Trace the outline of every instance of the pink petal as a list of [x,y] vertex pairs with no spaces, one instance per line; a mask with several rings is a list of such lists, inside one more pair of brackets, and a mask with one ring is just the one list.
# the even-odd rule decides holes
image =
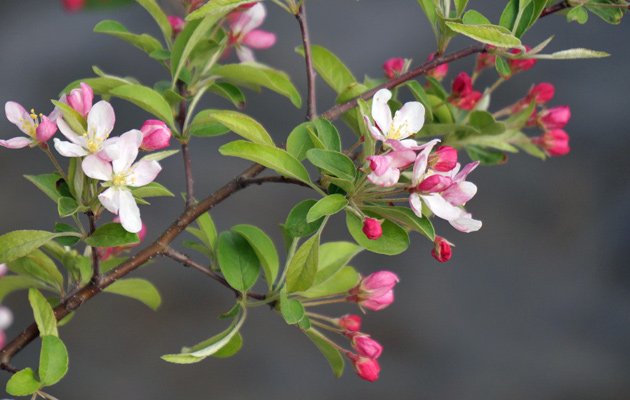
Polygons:
[[241,34],[246,34],[260,26],[264,21],[266,17],[266,9],[262,3],[258,3],[242,13],[238,14],[236,19],[232,21],[231,28],[236,35],[237,36]]
[[32,139],[26,137],[20,136],[21,137],[16,137],[6,140],[0,140],[0,146],[11,149],[20,149],[28,146],[32,143],[33,143]]
[[473,198],[477,191],[476,185],[471,182],[464,181],[456,184],[452,185],[442,192],[442,195],[446,201],[456,206],[460,206],[463,205]]
[[132,193],[128,190],[119,190],[119,214],[121,223],[124,229],[132,233],[136,233],[140,232],[142,228],[142,224],[140,216],[140,212]]
[[454,180],[457,181],[461,181],[465,180],[468,175],[477,168],[477,167],[480,163],[479,161],[475,161],[466,165],[460,172],[456,173]]
[[44,143],[48,141],[55,134],[57,130],[57,126],[55,122],[45,116],[41,116],[41,121],[39,125],[36,129],[36,138],[39,143]]
[[146,185],[154,181],[157,176],[162,169],[160,165],[157,161],[152,161],[142,160],[137,163],[133,165],[131,169],[131,173],[127,179],[127,183],[129,186],[138,187]]
[[253,30],[244,36],[242,43],[247,46],[256,49],[266,49],[272,47],[276,42],[276,34],[262,30]]
[[8,120],[12,123],[17,126],[19,130],[26,134],[30,136],[33,132],[35,128],[34,122],[29,113],[18,103],[10,101],[5,104],[5,113]]
[[82,162],[82,169],[85,174],[86,175],[91,178],[103,181],[112,181],[112,167],[110,163],[102,159],[95,154],[93,154],[86,157]]
[[372,111],[372,117],[377,127],[381,132],[385,133],[389,132],[390,128],[392,124],[392,116],[391,111],[387,103],[391,99],[392,95],[391,91],[385,89],[381,89],[373,96],[371,113]]
[[88,134],[93,138],[104,141],[112,131],[115,123],[115,114],[111,105],[106,101],[100,101],[92,107],[89,113],[87,122],[88,126]]

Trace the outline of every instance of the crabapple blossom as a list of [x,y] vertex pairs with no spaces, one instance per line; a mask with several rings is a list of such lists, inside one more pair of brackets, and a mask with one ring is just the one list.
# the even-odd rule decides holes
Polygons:
[[174,36],[178,35],[184,28],[186,23],[185,20],[180,17],[171,15],[170,14],[167,18],[170,25],[172,29],[173,35]]
[[381,223],[377,219],[371,218],[365,218],[362,230],[368,239],[372,240],[376,240],[380,238],[383,234]]
[[350,332],[358,332],[361,328],[362,320],[360,316],[353,314],[347,314],[337,319],[337,324],[343,329]]
[[0,140],[0,146],[12,149],[18,149],[47,142],[57,131],[57,127],[54,121],[56,117],[54,112],[47,116],[40,114],[38,116],[32,108],[29,114],[22,105],[12,101],[5,103],[5,113],[8,120],[12,123],[17,126],[19,130],[28,135],[28,137],[20,136],[5,140]]
[[457,150],[450,146],[439,146],[436,151],[430,154],[428,161],[430,167],[437,171],[443,172],[447,172],[451,170],[456,166],[458,157]]
[[266,49],[272,47],[276,41],[276,34],[266,31],[257,29],[264,21],[266,17],[266,7],[261,3],[256,3],[246,10],[241,12],[234,12],[228,17],[230,30],[229,35],[229,43],[236,47],[236,52],[238,57],[241,62],[253,62],[255,59],[252,49]]
[[363,379],[367,381],[372,382],[378,380],[380,372],[380,366],[377,360],[366,357],[361,357],[351,353],[347,355],[351,360],[358,376]]
[[388,59],[383,65],[383,68],[385,75],[388,79],[393,79],[401,75],[403,72],[406,62],[404,58],[397,57]]
[[478,103],[482,96],[481,92],[473,90],[472,78],[465,72],[461,72],[454,80],[452,86],[452,94],[449,100],[455,106],[465,110],[472,110]]
[[132,233],[139,233],[142,228],[139,208],[129,187],[140,187],[151,183],[161,170],[160,164],[156,161],[142,159],[134,164],[142,139],[142,133],[138,130],[132,130],[120,136],[119,140],[105,150],[111,163],[98,157],[87,157],[83,160],[82,167],[84,172],[88,177],[106,182],[102,185],[108,188],[98,196],[102,205],[111,212],[118,215],[123,228]]
[[383,349],[382,345],[368,335],[363,333],[354,333],[350,334],[352,347],[356,350],[359,355],[373,359],[379,358],[382,353]]
[[93,105],[93,97],[94,99],[93,89],[87,84],[80,82],[80,88],[73,89],[67,96],[62,97],[62,102],[65,102],[82,116],[86,118]]
[[544,82],[536,85],[531,88],[526,98],[528,104],[534,100],[536,104],[541,105],[546,103],[550,101],[554,97],[555,93],[555,88],[553,84]]
[[169,147],[172,134],[168,126],[163,122],[159,120],[146,120],[140,129],[143,135],[141,147],[143,150],[150,151],[160,150]]
[[362,279],[356,287],[350,290],[350,296],[346,299],[349,301],[357,302],[360,307],[369,309],[373,311],[378,311],[383,309],[393,303],[394,299],[394,293],[393,288],[399,281],[398,276],[390,271],[380,271],[371,274],[367,277]]
[[[508,62],[512,74],[525,71],[530,69],[534,67],[537,62],[536,59],[531,58],[529,59],[509,59]],[[522,53],[522,50],[518,49],[511,49],[510,52],[515,55],[518,55]],[[531,50],[531,47],[525,46],[526,51],[525,54]]]
[[[428,71],[426,75],[433,78],[438,80],[441,81],[448,73],[449,68],[448,63],[444,63]],[[437,53],[431,53],[428,57],[427,61],[431,61],[434,60],[437,55]]]
[[401,170],[413,164],[416,156],[415,149],[416,141],[410,141],[406,144],[413,143],[411,147],[407,147],[398,141],[394,140],[387,140],[386,142],[392,150],[384,154],[367,157],[367,159],[370,163],[370,168],[372,172],[367,177],[370,182],[378,186],[387,187],[394,185],[399,181]]
[[[483,52],[478,55],[476,59],[475,72],[479,72],[486,68],[494,67],[496,61],[496,57],[494,54],[487,52]],[[488,50],[495,48],[492,46],[487,46]]]
[[450,260],[452,256],[452,246],[455,246],[444,238],[440,236],[436,236],[434,242],[434,247],[431,253],[434,258],[439,262],[442,263],[446,262]]
[[545,151],[545,152],[551,156],[560,156],[568,154],[570,152],[569,139],[569,135],[563,130],[559,129],[555,129],[550,131],[546,131],[543,135],[532,139],[532,142],[542,147]]
[[559,106],[541,111],[538,116],[538,121],[541,126],[546,130],[562,129],[566,126],[569,121],[571,117],[571,112],[569,106]]
[[365,120],[373,138],[386,143],[390,140],[395,140],[408,147],[417,145],[413,139],[403,140],[416,133],[421,129],[424,124],[425,116],[425,107],[419,102],[414,101],[405,103],[393,116],[387,102],[392,98],[392,92],[387,89],[381,89],[373,96],[371,112],[374,123],[373,126],[368,117],[364,116]]

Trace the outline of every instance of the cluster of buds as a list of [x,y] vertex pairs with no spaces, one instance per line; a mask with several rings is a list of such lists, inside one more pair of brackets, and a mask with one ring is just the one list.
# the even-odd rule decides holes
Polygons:
[[[13,315],[9,308],[4,306],[0,305],[0,350],[4,347],[6,343],[6,336],[5,332],[11,325],[13,321]],[[0,280],[8,271],[7,264],[0,264]]]
[[473,110],[482,97],[482,93],[473,89],[473,83],[471,78],[467,72],[460,72],[454,80],[452,86],[452,93],[449,99],[450,103],[459,108],[466,110]]

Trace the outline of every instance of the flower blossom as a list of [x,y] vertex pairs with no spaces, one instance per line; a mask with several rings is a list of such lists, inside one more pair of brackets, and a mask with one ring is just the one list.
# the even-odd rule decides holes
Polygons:
[[399,281],[398,276],[390,271],[379,271],[368,276],[362,279],[356,287],[350,290],[348,300],[358,303],[360,307],[369,309],[373,311],[378,311],[383,309],[393,303],[394,299],[394,293],[393,288]]
[[141,146],[142,149],[148,151],[154,151],[163,149],[169,147],[172,135],[171,131],[165,123],[159,120],[147,120],[140,129],[143,135],[143,138]]
[[466,110],[473,110],[483,95],[481,92],[473,90],[472,78],[465,72],[461,72],[454,80],[452,86],[452,94],[449,100],[452,104],[459,108]]
[[538,123],[546,130],[563,129],[568,123],[571,117],[571,112],[569,106],[558,106],[551,108],[547,109],[540,112],[538,116]]
[[389,79],[393,79],[399,76],[404,72],[405,64],[406,62],[404,58],[397,57],[388,59],[383,65],[384,75]]
[[356,350],[359,355],[373,359],[379,358],[382,353],[383,349],[382,345],[365,333],[356,332],[348,335],[351,339],[351,343],[352,347]]
[[267,31],[256,29],[263,23],[266,16],[266,7],[261,3],[257,3],[242,12],[232,12],[228,18],[230,31],[229,34],[229,43],[236,47],[236,52],[238,57],[241,62],[253,62],[255,59],[252,49],[266,49],[272,47],[276,41],[276,34]]
[[17,126],[19,130],[28,135],[28,137],[20,136],[5,140],[0,140],[0,146],[12,149],[18,149],[47,142],[57,131],[57,127],[54,121],[57,118],[54,112],[47,116],[41,114],[37,115],[33,110],[29,113],[20,104],[10,101],[5,104],[5,113],[8,120],[12,123]]
[[106,150],[108,158],[112,160],[111,163],[99,157],[87,157],[83,160],[82,167],[85,174],[91,178],[103,181],[107,189],[98,196],[101,203],[106,209],[115,214],[119,215],[121,224],[125,230],[134,233],[140,232],[142,228],[140,212],[130,188],[143,186],[152,182],[161,170],[160,164],[156,161],[142,159],[134,164],[142,141],[142,133],[137,130],[132,130],[122,135],[112,146],[108,146]]
[[374,139],[391,144],[390,140],[397,141],[407,147],[418,145],[413,139],[404,140],[419,131],[424,124],[425,116],[425,107],[419,102],[414,101],[405,103],[393,116],[387,102],[392,98],[392,92],[386,89],[380,89],[373,97],[371,112],[374,123],[373,126],[368,117],[364,116],[365,121]]
[[384,154],[367,157],[369,162],[369,166],[372,172],[367,177],[370,182],[381,187],[389,187],[395,185],[399,180],[401,174],[401,170],[404,169],[413,163],[416,157],[415,151],[417,143],[411,139],[408,144],[413,143],[412,147],[407,147],[396,140],[387,140],[386,143],[391,147],[391,151]]
[[[441,81],[448,73],[449,68],[448,63],[444,63],[428,71],[426,75],[435,79],[439,81]],[[427,61],[433,61],[437,55],[437,53],[431,53],[428,58]]]

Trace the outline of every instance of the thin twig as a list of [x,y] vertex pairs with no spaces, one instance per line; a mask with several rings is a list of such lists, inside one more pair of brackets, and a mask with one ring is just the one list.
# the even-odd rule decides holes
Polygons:
[[311,43],[309,31],[307,22],[305,6],[305,1],[303,1],[298,12],[295,16],[298,21],[300,28],[303,44],[306,65],[307,87],[308,91],[307,106],[307,120],[311,120],[317,117],[316,96],[316,86],[315,82],[316,74],[313,65]]
[[188,143],[184,141],[181,145],[184,164],[186,183],[186,208],[191,207],[195,201],[194,196],[194,181],[192,171],[192,163]]
[[554,5],[548,7],[543,10],[540,16],[541,18],[553,13],[560,11],[564,9],[572,7],[571,6],[568,0],[564,0]]
[[[92,277],[92,281],[97,284],[99,283],[101,277],[100,272],[100,262],[97,247],[91,247],[92,264],[92,268],[93,272]],[[96,230],[96,216],[92,211],[88,211],[87,215],[89,222],[89,235],[92,235]]]
[[266,183],[281,183],[292,184],[296,185],[311,188],[308,184],[299,180],[291,178],[287,178],[282,176],[273,175],[275,176],[269,176],[253,178],[248,179],[243,181],[245,184],[250,185],[254,184],[259,185]]

